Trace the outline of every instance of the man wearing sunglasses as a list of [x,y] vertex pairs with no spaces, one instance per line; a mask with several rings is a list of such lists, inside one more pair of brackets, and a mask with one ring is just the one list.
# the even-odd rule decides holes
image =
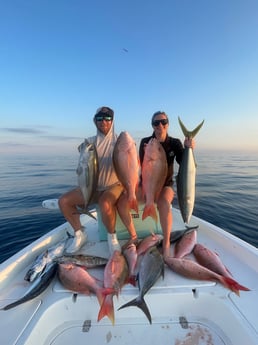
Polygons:
[[[98,156],[99,172],[97,191],[91,200],[91,203],[98,203],[99,208],[101,213],[102,221],[108,232],[108,241],[109,249],[111,254],[116,250],[122,251],[121,250],[115,231],[116,217],[116,207],[115,205],[123,189],[123,188],[117,177],[113,166],[112,157],[114,146],[117,140],[117,136],[114,131],[114,122],[113,124],[114,113],[112,109],[106,106],[98,109],[93,119],[97,129],[97,133],[94,137],[87,138],[88,142],[95,144]],[[66,250],[67,253],[75,253],[85,244],[87,235],[80,222],[80,216],[77,207],[83,207],[84,203],[84,199],[80,188],[78,187],[62,195],[59,200],[59,206],[65,218],[71,225],[73,227],[75,236],[72,243]],[[80,150],[80,145],[78,149]]]
[[[158,111],[153,114],[151,121],[153,132],[151,136],[143,138],[140,143],[139,150],[139,156],[141,165],[142,165],[144,156],[144,147],[152,138],[156,138],[161,144],[165,150],[168,167],[167,177],[166,178],[165,183],[158,198],[156,201],[159,214],[160,222],[163,234],[163,257],[170,256],[170,231],[171,233],[173,218],[172,220],[171,204],[174,198],[173,181],[174,160],[176,159],[177,163],[180,164],[182,160],[184,149],[183,145],[180,139],[174,138],[168,135],[169,120],[167,114],[162,111]],[[127,200],[127,196],[123,193],[120,198],[117,206],[118,208],[119,214],[129,233],[132,238],[124,245],[126,246],[137,241],[137,234],[131,216],[129,206]],[[195,144],[194,140],[186,138],[184,142],[184,146],[194,148]],[[141,188],[139,188],[137,193],[140,199],[141,197]]]

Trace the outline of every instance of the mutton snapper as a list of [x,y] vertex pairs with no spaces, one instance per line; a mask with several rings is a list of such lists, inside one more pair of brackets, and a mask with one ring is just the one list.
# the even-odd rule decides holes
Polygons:
[[131,306],[135,306],[141,309],[149,320],[150,324],[152,323],[151,315],[148,307],[144,299],[145,295],[161,276],[165,277],[164,276],[164,263],[163,259],[161,255],[156,247],[152,247],[147,250],[142,259],[140,265],[138,276],[139,294],[136,298],[121,306],[118,310]]
[[170,257],[165,257],[165,261],[169,268],[175,272],[184,276],[188,278],[193,279],[205,281],[204,280],[217,282],[223,285],[224,287],[229,289],[234,292],[239,296],[239,290],[248,291],[251,289],[241,285],[232,278],[223,276],[203,266],[196,262],[189,259],[187,259]]
[[104,296],[114,291],[110,289],[105,289],[100,282],[85,269],[84,268],[73,263],[67,263],[60,263],[58,266],[58,276],[60,281],[65,288],[74,292],[81,293],[86,295],[90,295],[90,293],[94,293],[96,295],[100,305],[101,305],[104,299]]
[[142,220],[149,216],[150,216],[155,220],[156,224],[158,220],[155,206],[155,202],[158,198],[166,179],[168,166],[167,166],[166,153],[162,146],[156,138],[152,138],[145,147],[144,156],[142,166],[142,187],[143,195],[145,198],[145,205],[142,216]]
[[224,276],[227,276],[232,277],[231,273],[229,271],[223,263],[220,258],[218,254],[212,251],[204,245],[197,243],[193,249],[193,253],[198,263],[207,268],[215,272]]
[[52,262],[46,266],[44,271],[36,278],[24,295],[24,296],[14,302],[11,303],[0,309],[1,310],[8,310],[26,302],[33,299],[38,296],[44,291],[45,291],[52,281],[56,273],[58,264],[56,262]]
[[127,193],[128,200],[130,208],[134,210],[138,213],[138,203],[136,197],[136,192],[138,187],[139,173],[139,159],[137,153],[136,144],[135,142],[128,132],[122,131],[119,136],[114,147],[113,156],[113,162],[117,176],[119,180],[125,189]]
[[123,253],[126,259],[128,266],[129,273],[128,282],[134,286],[136,285],[136,268],[138,256],[137,253],[136,245],[133,243],[132,243],[123,249]]
[[[195,199],[195,188],[196,168],[196,164],[192,148],[188,147],[185,147],[181,163],[179,167],[178,174],[176,179],[177,185],[177,190],[178,202],[182,217],[184,222],[188,224],[190,220],[193,211]],[[192,131],[187,130],[182,121],[178,118],[180,126],[185,136],[190,139],[194,138],[202,126],[204,122],[204,120]]]
[[186,256],[192,252],[197,242],[197,232],[196,230],[192,230],[192,231],[185,233],[179,240],[176,244],[174,250],[174,257],[177,258],[182,258]]
[[107,295],[104,299],[98,314],[98,322],[105,316],[109,318],[114,326],[115,320],[114,313],[113,296],[116,295],[118,296],[119,293],[124,284],[128,283],[128,266],[125,258],[123,254],[118,251],[114,251],[113,255],[110,258],[104,270],[104,287],[106,288],[113,289],[113,293]]
[[80,154],[78,164],[76,171],[78,180],[78,184],[82,193],[84,200],[84,208],[82,211],[92,217],[91,213],[87,210],[89,203],[97,187],[99,171],[98,158],[97,151],[94,143],[89,143],[87,139],[86,138],[82,144],[79,147]]

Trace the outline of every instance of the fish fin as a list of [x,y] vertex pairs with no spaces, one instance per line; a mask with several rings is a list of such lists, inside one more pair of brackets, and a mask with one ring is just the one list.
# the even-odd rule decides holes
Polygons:
[[145,205],[142,216],[142,220],[143,220],[149,216],[153,218],[153,220],[157,223],[158,221],[156,209],[154,205],[155,204],[150,204],[152,205]]
[[131,275],[128,279],[128,283],[134,286],[136,286],[136,279],[137,281],[136,275]]
[[178,119],[178,120],[183,133],[185,137],[190,138],[194,138],[199,131],[202,126],[204,122],[204,119],[194,130],[190,131],[187,129],[181,120],[179,116]]
[[113,297],[112,295],[107,295],[104,299],[99,311],[98,318],[97,320],[100,321],[103,317],[107,316],[110,320],[113,326],[115,322],[114,316],[114,312]]
[[114,289],[112,288],[100,288],[96,293],[97,298],[100,306],[101,307],[106,296],[107,296],[114,293]]
[[238,282],[233,279],[229,277],[224,277],[223,275],[222,279],[224,283],[223,285],[228,288],[234,292],[239,296],[239,290],[246,291],[250,291],[250,289],[244,286],[239,284]]
[[131,200],[129,200],[129,205],[130,209],[134,210],[136,213],[139,213],[138,204],[138,202],[136,198],[135,198]]
[[78,211],[79,214],[85,214],[94,219],[95,221],[96,219],[96,217],[86,208],[88,207],[85,207],[79,210]]
[[132,300],[118,308],[118,310],[131,306],[135,306],[142,310],[146,316],[149,321],[150,324],[152,324],[152,319],[147,305],[143,297],[141,299],[138,295],[138,297]]

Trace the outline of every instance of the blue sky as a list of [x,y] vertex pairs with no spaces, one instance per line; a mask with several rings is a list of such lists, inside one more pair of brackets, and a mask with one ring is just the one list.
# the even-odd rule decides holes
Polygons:
[[192,129],[204,119],[205,123],[196,138],[196,149],[250,150],[258,152],[258,1],[254,0],[132,0],[128,1],[118,0],[0,0],[0,152],[37,153],[65,154],[76,152],[76,148],[83,138],[95,134],[95,127],[92,120],[96,108],[102,105],[111,106],[115,111],[115,123],[116,133],[127,129],[136,140],[151,133],[150,117],[157,109],[166,111],[170,119],[169,134],[184,140],[176,117],[181,117],[187,128]]

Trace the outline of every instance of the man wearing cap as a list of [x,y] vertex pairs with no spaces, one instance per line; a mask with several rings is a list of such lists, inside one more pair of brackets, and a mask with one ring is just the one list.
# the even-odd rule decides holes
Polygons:
[[[113,120],[114,116],[114,112],[111,108],[104,106],[105,107],[98,108],[93,119],[97,129],[97,134],[87,139],[90,142],[95,144],[98,156],[99,172],[98,183],[96,192],[92,199],[97,202],[101,213],[102,221],[108,232],[108,241],[109,249],[111,254],[116,250],[122,251],[121,250],[115,231],[116,217],[116,207],[115,205],[123,189],[121,184],[118,179],[113,166],[112,157],[114,146],[117,140],[117,136],[114,131],[114,125]],[[74,238],[72,243],[66,250],[67,253],[75,253],[83,246],[86,241],[87,237],[86,233],[83,228],[80,221],[80,215],[78,212],[77,207],[84,204],[84,199],[80,188],[78,187],[62,195],[59,200],[59,206],[66,220],[70,223],[74,230]]]

